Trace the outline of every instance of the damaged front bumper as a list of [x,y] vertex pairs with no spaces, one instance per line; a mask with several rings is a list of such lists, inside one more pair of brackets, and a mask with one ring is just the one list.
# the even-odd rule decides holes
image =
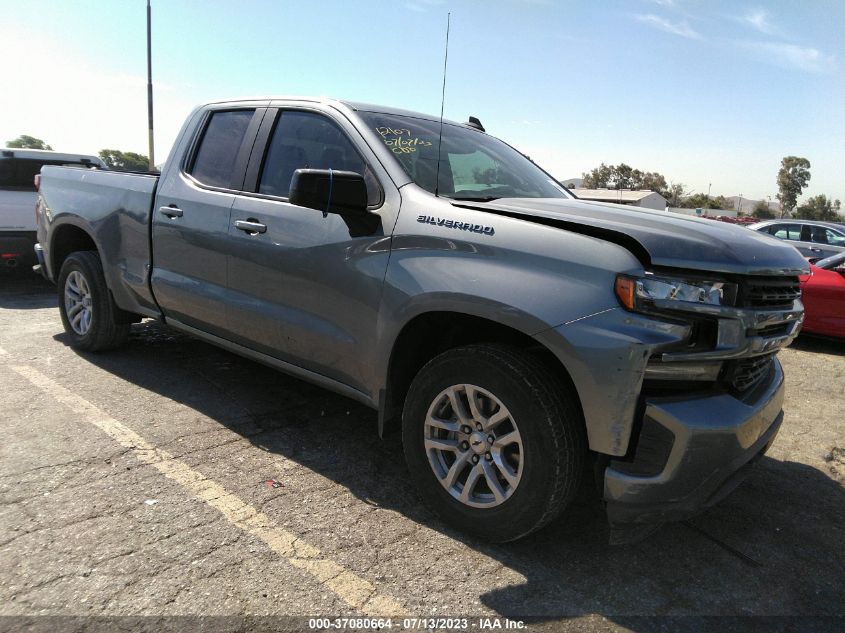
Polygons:
[[724,392],[685,396],[649,397],[645,398],[641,429],[631,460],[610,460],[604,474],[604,498],[607,503],[607,514],[611,524],[660,523],[686,519],[721,500],[741,481],[748,466],[762,456],[773,442],[783,419],[784,378],[780,363],[772,358],[769,374],[750,391],[740,397]]
[[614,527],[645,526],[686,519],[723,499],[742,479],[750,464],[762,456],[773,442],[783,419],[784,378],[775,353],[795,340],[803,319],[803,308],[794,288],[796,280],[752,280],[747,285],[758,294],[736,306],[715,306],[654,300],[651,314],[612,309],[574,321],[534,336],[556,354],[569,373],[581,401],[590,449],[599,455],[597,473],[607,507],[608,519]]

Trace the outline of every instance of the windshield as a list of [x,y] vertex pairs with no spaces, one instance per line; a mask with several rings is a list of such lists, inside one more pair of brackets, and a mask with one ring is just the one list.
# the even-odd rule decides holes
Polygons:
[[[547,174],[520,153],[501,141],[476,130],[446,123],[443,127],[438,193],[442,196],[458,200],[487,201],[503,198],[568,198],[564,189]],[[362,117],[392,151],[406,172],[417,185],[434,194],[437,175],[438,140],[440,129],[440,122],[405,116],[361,111]]]
[[829,229],[825,229],[825,235],[826,241],[825,243],[836,246],[845,246],[845,236],[838,233]]

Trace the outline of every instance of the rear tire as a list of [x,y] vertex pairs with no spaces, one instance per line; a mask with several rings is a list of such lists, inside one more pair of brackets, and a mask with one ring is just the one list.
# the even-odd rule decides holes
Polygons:
[[58,280],[58,297],[61,318],[72,347],[86,351],[102,351],[115,348],[123,344],[128,338],[130,324],[120,318],[121,312],[114,302],[105,280],[101,261],[96,251],[77,251],[68,256],[63,263]]
[[568,506],[580,484],[586,450],[583,420],[574,394],[537,359],[521,349],[485,344],[456,348],[439,355],[422,368],[410,386],[403,413],[403,447],[411,477],[425,502],[442,518],[458,528],[492,542],[506,542],[521,538],[549,523]]

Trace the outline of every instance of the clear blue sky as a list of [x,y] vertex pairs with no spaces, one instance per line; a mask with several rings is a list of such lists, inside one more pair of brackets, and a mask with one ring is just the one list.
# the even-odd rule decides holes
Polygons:
[[[489,131],[522,149],[559,178],[575,177],[604,161],[654,170],[693,189],[756,198],[776,194],[775,176],[781,158],[789,153],[808,157],[812,163],[812,180],[806,194],[824,193],[845,200],[845,1],[728,2],[681,0],[634,0],[566,2],[535,0],[403,0],[389,1],[153,0],[157,159],[161,162],[189,108],[203,101],[234,96],[280,94],[323,95],[385,104],[432,113],[439,113],[446,12],[453,12],[445,116],[458,120],[477,115]],[[6,45],[4,98],[0,101],[0,142],[24,133],[42,137],[57,149],[94,152],[105,146],[146,153],[145,0],[0,0],[0,36]]]

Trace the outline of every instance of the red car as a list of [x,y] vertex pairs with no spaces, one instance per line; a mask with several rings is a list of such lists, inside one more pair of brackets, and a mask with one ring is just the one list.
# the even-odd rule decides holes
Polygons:
[[803,332],[845,338],[845,252],[812,263],[811,273],[800,278],[805,315]]

